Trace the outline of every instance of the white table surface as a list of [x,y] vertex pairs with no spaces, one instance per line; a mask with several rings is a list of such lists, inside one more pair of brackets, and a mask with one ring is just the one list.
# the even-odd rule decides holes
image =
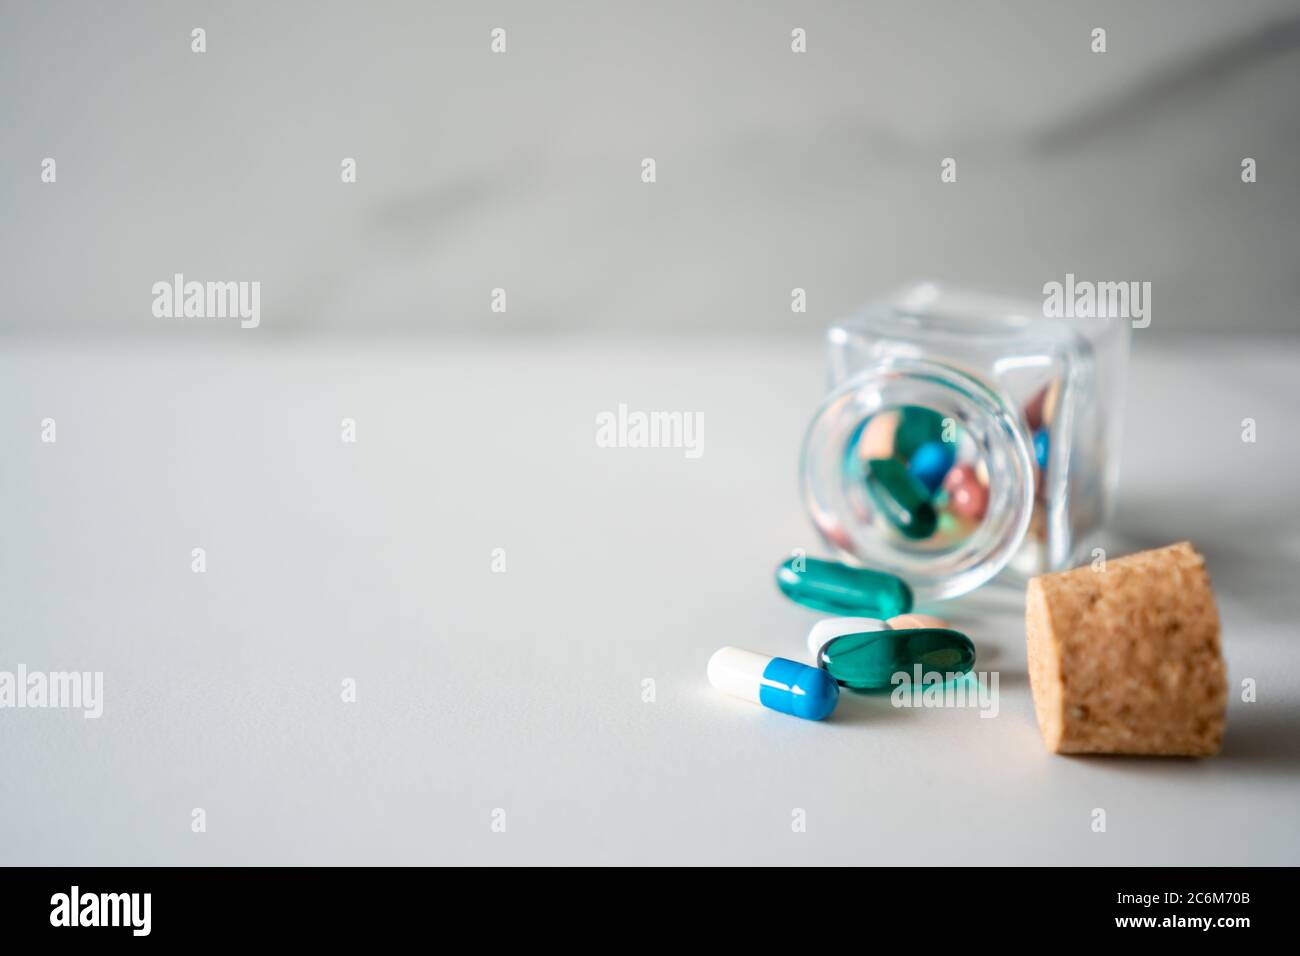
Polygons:
[[[7,341],[0,356],[0,669],[104,671],[103,718],[56,710],[0,710],[0,864],[431,863],[1300,863],[1300,533],[1295,340],[1137,341],[1114,553],[1190,538],[1206,555],[1219,598],[1232,695],[1224,753],[1215,759],[1064,758],[1045,753],[1032,716],[1019,594],[993,591],[944,610],[977,641],[980,669],[1000,672],[1000,712],[891,709],[887,699],[846,696],[829,723],[800,722],[714,693],[704,677],[708,655],[723,643],[797,657],[815,613],[786,602],[771,583],[774,566],[796,546],[822,553],[796,498],[797,445],[823,386],[819,340],[474,340],[398,339],[375,345],[284,340],[232,329],[203,339],[178,330],[170,344]],[[634,408],[704,412],[705,455],[595,447],[594,416],[623,402]],[[1258,702],[1242,703],[1236,690],[1247,676],[1258,680]],[[357,419],[358,443],[340,442],[340,418]],[[207,574],[191,573],[191,548],[207,549]],[[1242,418],[1257,419],[1258,442],[1241,442]],[[40,442],[43,418],[57,420],[57,444]],[[491,572],[492,549],[506,548],[507,573]],[[343,679],[357,680],[358,702],[341,701]],[[190,831],[194,807],[206,810],[207,832]],[[1107,811],[1107,832],[1092,832],[1093,808]],[[505,809],[506,832],[491,832],[493,809]],[[793,809],[806,811],[807,832],[792,832]],[[643,679],[655,680],[656,701],[642,702]]]

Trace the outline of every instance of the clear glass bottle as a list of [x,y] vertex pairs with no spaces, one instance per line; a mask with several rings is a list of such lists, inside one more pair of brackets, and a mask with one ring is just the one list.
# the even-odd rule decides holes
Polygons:
[[823,538],[846,560],[901,575],[922,601],[947,599],[971,591],[998,574],[1022,581],[1037,573],[1069,567],[1086,557],[1108,515],[1118,475],[1118,447],[1130,323],[1124,318],[1056,319],[1044,317],[1040,306],[951,291],[926,283],[835,325],[828,333],[831,391],[809,426],[802,453],[802,492],[809,515]]

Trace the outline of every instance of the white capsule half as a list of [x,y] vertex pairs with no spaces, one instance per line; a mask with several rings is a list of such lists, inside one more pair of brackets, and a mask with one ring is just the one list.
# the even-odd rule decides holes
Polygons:
[[708,663],[708,679],[715,688],[727,694],[757,703],[759,699],[763,673],[772,657],[733,647],[723,647],[714,653]]
[[823,619],[814,624],[807,637],[807,645],[810,654],[815,662],[821,648],[832,639],[848,634],[865,633],[890,629],[890,625],[879,619],[860,617],[839,617]]

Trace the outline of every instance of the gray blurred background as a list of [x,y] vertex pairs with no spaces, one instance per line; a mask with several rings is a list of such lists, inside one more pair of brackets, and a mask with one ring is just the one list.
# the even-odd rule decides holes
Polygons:
[[[1234,2],[653,3],[39,3],[6,1],[0,9],[0,191],[3,334],[177,333],[178,323],[151,317],[151,283],[182,271],[188,278],[262,281],[262,336],[310,332],[809,331],[873,296],[920,277],[1038,298],[1043,282],[1064,277],[1153,282],[1153,336],[1186,330],[1295,332],[1298,277],[1295,232],[1300,192],[1300,11],[1293,0]],[[507,28],[508,53],[489,53],[489,31]],[[790,289],[807,289],[808,314],[790,313]],[[508,289],[508,313],[490,313],[489,291]],[[958,160],[957,184],[938,182],[943,157]],[[40,161],[57,159],[58,185],[40,183]],[[357,159],[358,183],[340,183],[341,158]],[[790,53],[791,28],[807,30],[808,53]],[[1108,30],[1108,53],[1090,52],[1090,30]],[[207,29],[207,53],[190,53],[190,30]],[[658,183],[641,184],[640,161],[656,158]],[[1258,183],[1240,182],[1244,156],[1258,160]],[[179,324],[191,335],[217,331],[203,322]]]

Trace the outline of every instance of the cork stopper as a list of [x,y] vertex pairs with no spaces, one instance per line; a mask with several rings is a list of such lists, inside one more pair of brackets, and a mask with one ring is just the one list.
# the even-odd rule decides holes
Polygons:
[[1203,558],[1188,541],[1106,562],[1104,571],[1087,567],[1036,577],[1029,582],[1026,598],[1026,623],[1029,674],[1039,728],[1047,748],[1053,752],[1205,756],[1218,752],[1223,735],[1227,688],[1218,614]]

